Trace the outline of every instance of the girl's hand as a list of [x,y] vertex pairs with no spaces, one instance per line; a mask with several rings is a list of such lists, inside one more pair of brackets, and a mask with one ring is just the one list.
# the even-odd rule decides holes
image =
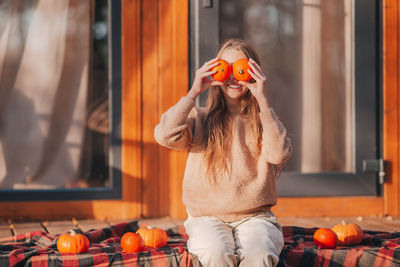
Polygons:
[[252,78],[256,81],[252,83],[244,81],[239,81],[238,83],[246,87],[250,90],[252,94],[257,100],[259,102],[262,100],[266,100],[267,96],[266,92],[267,88],[266,83],[267,85],[267,77],[264,73],[262,69],[254,60],[250,58],[249,60],[249,64],[250,68],[248,72],[252,77]]
[[209,79],[209,76],[214,74],[218,71],[215,71],[217,70],[211,71],[210,70],[221,63],[217,62],[218,58],[215,58],[210,60],[203,64],[203,66],[199,68],[196,72],[194,80],[192,86],[191,90],[189,92],[189,96],[193,98],[194,99],[201,93],[207,89],[211,86],[216,85],[223,85],[223,83]]

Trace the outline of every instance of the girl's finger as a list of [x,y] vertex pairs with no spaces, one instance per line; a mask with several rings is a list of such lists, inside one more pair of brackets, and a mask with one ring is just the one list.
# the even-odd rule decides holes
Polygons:
[[262,68],[261,67],[254,59],[250,58],[249,61],[249,63],[255,67],[255,68],[261,72],[262,72]]
[[261,77],[253,72],[252,70],[248,69],[248,72],[252,77],[253,78],[258,82],[261,80]]
[[220,65],[220,62],[215,62],[213,63],[209,65],[208,64],[208,69],[210,69],[219,65]]
[[266,76],[265,75],[261,67],[252,59],[250,59],[249,64],[250,67],[253,71],[255,73],[262,78]]
[[204,77],[203,78],[211,75],[216,73],[217,71],[218,70],[214,70],[212,71],[208,71],[200,74],[200,77]]
[[199,70],[201,72],[208,71],[214,67],[218,66],[219,65],[221,64],[219,62],[215,62],[210,64],[207,63],[202,66]]
[[262,71],[261,71],[254,65],[250,63],[249,64],[250,70],[254,71],[252,72],[254,73],[258,76],[261,77],[263,76]]
[[206,62],[207,63],[211,63],[216,61],[220,59],[218,57],[214,57],[216,58],[213,58]]
[[203,66],[209,65],[212,64],[218,60],[220,59],[218,58],[214,58],[204,63]]

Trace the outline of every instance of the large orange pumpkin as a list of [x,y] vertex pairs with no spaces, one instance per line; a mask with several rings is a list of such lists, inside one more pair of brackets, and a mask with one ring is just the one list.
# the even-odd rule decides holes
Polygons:
[[57,248],[60,253],[83,253],[88,252],[90,244],[89,240],[86,236],[82,234],[78,234],[74,231],[70,229],[69,233],[61,235],[58,239],[57,244]]
[[239,81],[247,81],[251,79],[252,77],[248,72],[248,71],[250,68],[248,64],[248,59],[239,59],[233,63],[232,69],[234,78]]
[[145,246],[144,240],[142,238],[139,234],[131,232],[126,232],[122,237],[120,242],[123,250],[123,252],[131,252],[129,253],[135,252],[139,252],[144,250]]
[[320,248],[333,249],[335,248],[337,244],[338,238],[335,232],[328,228],[320,228],[315,232],[313,237],[314,241],[315,244]]
[[214,80],[222,82],[228,80],[232,72],[232,68],[230,64],[226,61],[222,59],[219,59],[217,62],[221,63],[215,67],[210,70],[212,71],[217,70],[217,72],[216,73],[212,75],[212,77]]
[[361,228],[356,224],[352,223],[346,224],[343,220],[342,223],[336,225],[331,229],[337,234],[338,238],[338,244],[343,245],[356,245],[360,243],[362,241],[363,237],[363,232]]
[[167,233],[163,230],[159,228],[142,228],[138,229],[136,233],[137,233],[142,237],[144,241],[146,246],[151,246],[149,247],[157,248],[165,246],[167,244],[168,238]]

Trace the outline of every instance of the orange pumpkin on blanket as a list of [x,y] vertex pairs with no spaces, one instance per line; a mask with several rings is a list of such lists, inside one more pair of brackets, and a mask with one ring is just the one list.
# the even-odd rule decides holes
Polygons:
[[88,252],[90,244],[90,243],[88,239],[85,235],[81,234],[77,234],[74,230],[70,230],[69,233],[61,235],[58,239],[57,244],[57,248],[60,253],[83,253]]
[[338,238],[335,232],[328,228],[320,228],[315,232],[313,237],[314,241],[314,242],[319,248],[326,249],[333,249],[335,248],[337,244]]
[[352,223],[346,224],[343,220],[341,224],[336,225],[331,229],[337,234],[338,238],[338,244],[343,245],[355,245],[360,244],[363,238],[363,232],[361,228],[356,224]]
[[123,250],[123,252],[127,252],[132,253],[143,251],[145,247],[145,245],[144,241],[140,235],[136,233],[130,232],[126,232],[122,237],[120,242]]
[[135,233],[137,233],[142,237],[144,241],[146,246],[149,246],[155,248],[163,247],[167,244],[168,238],[167,233],[163,230],[159,228],[141,228]]

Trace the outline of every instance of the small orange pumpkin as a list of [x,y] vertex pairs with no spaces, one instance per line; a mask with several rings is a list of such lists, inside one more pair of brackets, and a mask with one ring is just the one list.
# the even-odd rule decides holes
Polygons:
[[136,233],[137,233],[142,237],[144,241],[146,246],[149,246],[155,248],[163,247],[167,244],[168,238],[167,233],[163,230],[159,228],[141,228],[139,229],[138,229]]
[[313,238],[314,242],[319,248],[326,249],[333,249],[335,248],[337,244],[338,238],[335,232],[328,228],[319,228],[314,234]]
[[338,238],[338,244],[343,245],[355,245],[360,244],[363,238],[363,232],[361,228],[356,224],[352,223],[347,224],[345,223],[347,222],[343,221],[339,224],[336,225],[331,229],[337,234]]
[[228,80],[232,72],[232,68],[230,64],[226,61],[222,59],[220,59],[216,62],[220,62],[218,63],[220,64],[211,69],[211,71],[217,70],[217,72],[216,73],[212,75],[212,77],[214,80],[222,82]]
[[232,69],[234,78],[239,81],[249,81],[252,77],[248,72],[248,71],[250,68],[248,64],[248,59],[239,59],[233,63]]
[[126,232],[122,237],[120,242],[123,250],[123,252],[128,252],[133,253],[143,251],[145,247],[145,245],[144,241],[140,235],[136,233],[130,232]]
[[70,230],[69,233],[64,234],[59,237],[57,243],[57,248],[60,253],[83,253],[88,252],[90,244],[89,240],[88,239],[85,235],[81,234],[77,234],[74,230]]

